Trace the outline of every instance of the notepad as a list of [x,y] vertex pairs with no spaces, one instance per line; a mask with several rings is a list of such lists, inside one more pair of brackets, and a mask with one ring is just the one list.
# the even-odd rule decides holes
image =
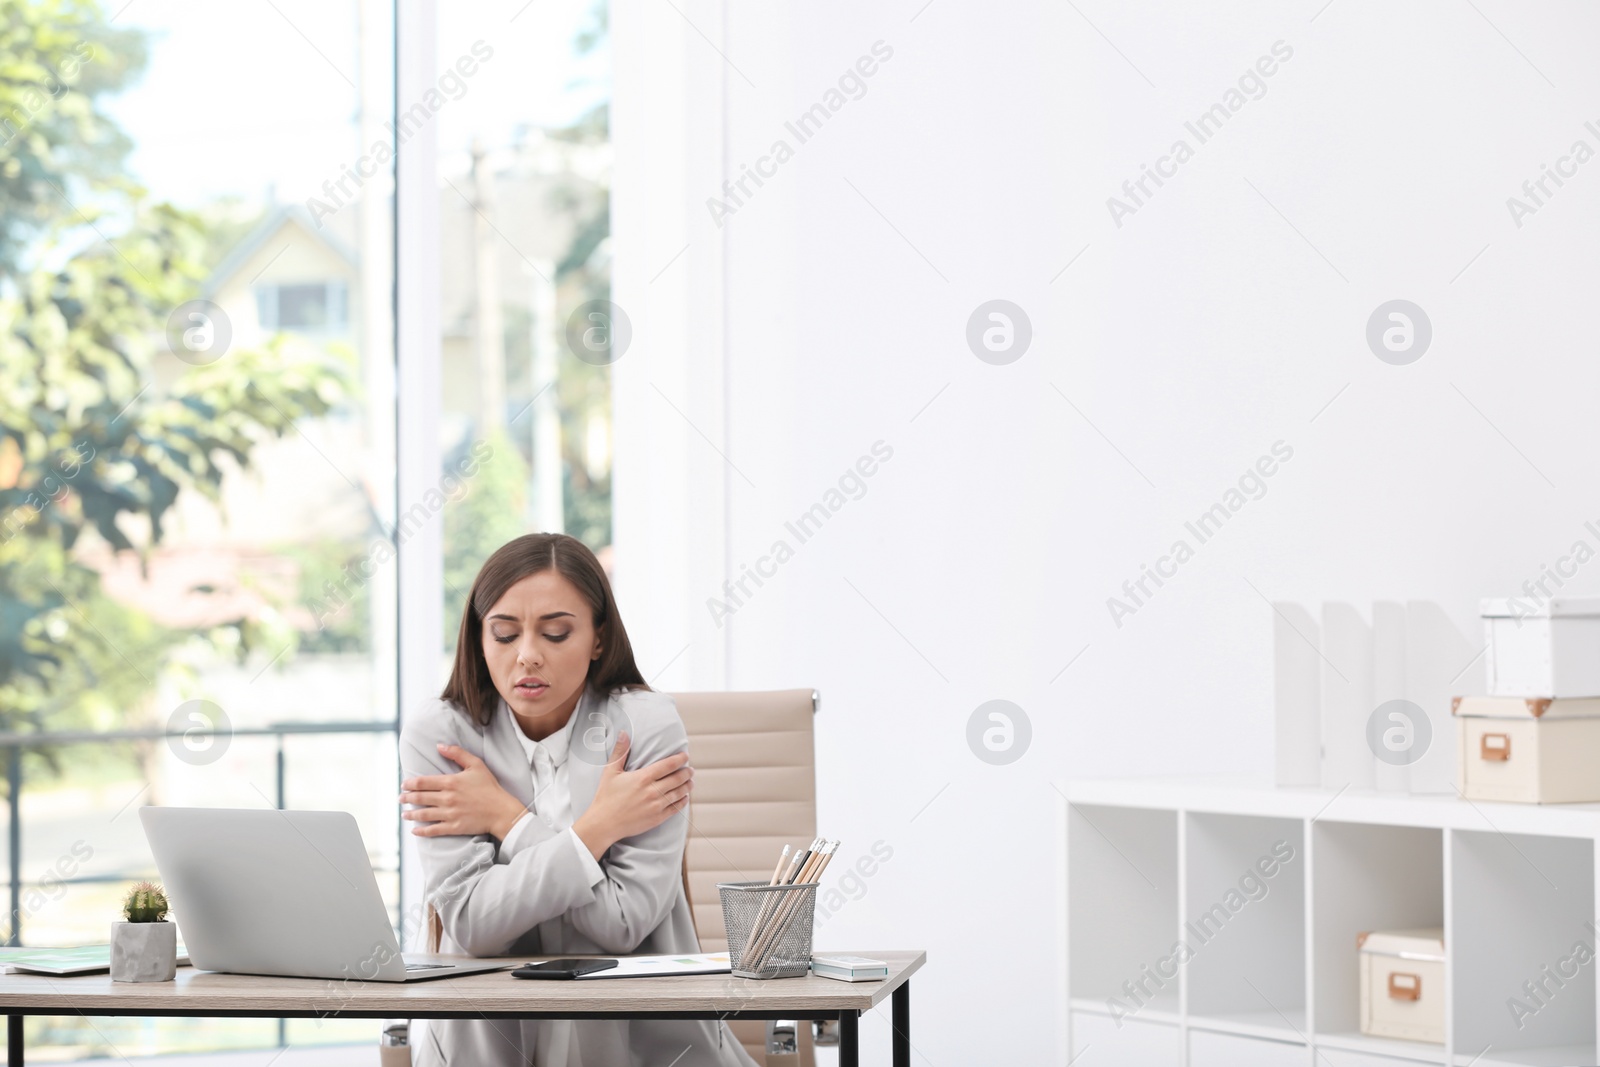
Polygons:
[[731,965],[728,953],[649,955],[617,957],[617,967],[577,976],[576,980],[598,980],[615,978],[730,973]]
[[[0,947],[0,966],[6,974],[32,973],[54,976],[67,976],[108,973],[110,969],[110,944],[101,944],[66,948]],[[185,949],[179,944],[176,962],[180,967],[190,963]]]

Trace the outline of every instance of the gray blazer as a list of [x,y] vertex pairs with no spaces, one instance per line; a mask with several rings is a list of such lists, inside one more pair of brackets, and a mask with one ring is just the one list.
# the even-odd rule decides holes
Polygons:
[[[652,830],[618,842],[600,860],[606,879],[590,888],[577,852],[562,832],[536,821],[525,829],[530,841],[509,863],[499,855],[498,842],[490,835],[417,837],[428,900],[438,910],[444,931],[440,950],[482,957],[580,954],[658,954],[700,951],[680,873],[689,822],[682,812]],[[572,745],[566,767],[574,821],[593,803],[603,766],[621,728],[632,738],[625,765],[629,771],[687,749],[687,735],[671,696],[659,692],[619,690],[607,699],[586,689],[574,714]],[[580,1020],[573,1027],[586,1067],[756,1067],[722,1021],[650,1020]],[[405,722],[399,742],[403,776],[452,773],[460,769],[437,752],[437,743],[456,744],[482,758],[504,788],[531,809],[533,800],[529,768],[513,715],[502,700],[490,725],[481,727],[443,700],[430,703]],[[467,1020],[413,1021],[411,1042],[414,1067],[528,1067],[542,1021]]]

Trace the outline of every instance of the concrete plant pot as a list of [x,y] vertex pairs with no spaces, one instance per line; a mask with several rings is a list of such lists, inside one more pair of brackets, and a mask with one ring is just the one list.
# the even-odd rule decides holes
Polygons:
[[110,975],[114,982],[160,982],[173,980],[176,972],[176,923],[164,920],[156,922],[113,922],[111,931]]

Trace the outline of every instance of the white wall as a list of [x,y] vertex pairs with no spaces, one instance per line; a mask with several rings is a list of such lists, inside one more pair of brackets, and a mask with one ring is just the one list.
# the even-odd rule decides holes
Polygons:
[[[821,827],[852,860],[883,839],[894,855],[819,935],[819,948],[927,947],[931,963],[915,984],[913,1040],[931,1062],[1060,1062],[1058,776],[1270,770],[1270,600],[1434,598],[1471,634],[1477,597],[1515,593],[1600,521],[1592,409],[1600,374],[1593,328],[1600,160],[1590,161],[1518,228],[1505,202],[1581,139],[1600,151],[1600,75],[1591,59],[1600,11],[1575,3],[1111,3],[711,0],[678,6],[617,0],[618,300],[635,314],[635,347],[618,365],[618,587],[647,673],[689,647],[656,681],[664,688],[817,686]],[[753,161],[879,39],[895,56],[719,230],[705,208],[714,180]],[[776,539],[880,438],[894,456],[720,628],[704,604]],[[1278,440],[1294,455],[1138,612],[1115,625],[1105,602],[1161,555]],[[998,296],[1026,309],[1035,340],[1018,362],[994,367],[974,357],[963,336],[973,308]],[[1434,325],[1431,349],[1408,367],[1381,363],[1364,340],[1368,315],[1395,297],[1417,302]],[[1011,766],[988,766],[967,748],[966,721],[980,702],[1014,700],[1032,720],[1031,749]],[[1205,145],[1184,129],[1280,39],[1294,53]],[[1105,201],[1182,136],[1195,155],[1118,229]],[[887,1020],[869,1018],[867,1063],[887,1063]],[[1561,591],[1600,592],[1600,561]],[[690,250],[656,282],[647,281],[685,242]]]

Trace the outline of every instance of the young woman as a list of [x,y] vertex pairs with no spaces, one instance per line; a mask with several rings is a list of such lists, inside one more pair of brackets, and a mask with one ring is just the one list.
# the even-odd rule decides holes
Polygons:
[[[427,897],[442,921],[441,950],[482,957],[693,952],[699,948],[680,875],[692,781],[686,734],[671,697],[649,689],[637,667],[606,576],[590,549],[569,535],[535,534],[517,538],[490,555],[475,580],[464,611],[452,673],[440,699],[409,719],[401,733],[403,817],[416,823]],[[679,1067],[755,1067],[724,1022],[683,1020],[414,1021],[414,1067],[592,1067],[672,1063]]]

